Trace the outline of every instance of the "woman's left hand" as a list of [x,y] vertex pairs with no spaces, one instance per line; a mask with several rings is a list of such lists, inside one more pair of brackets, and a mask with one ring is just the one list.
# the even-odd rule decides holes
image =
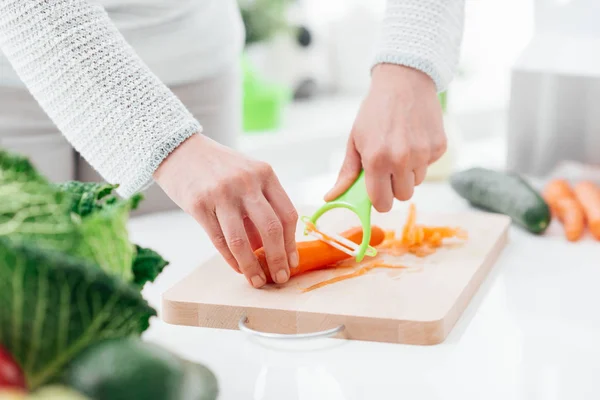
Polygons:
[[368,194],[376,210],[384,213],[391,209],[394,198],[401,200],[408,200],[412,197],[414,188],[424,180],[428,166],[442,156],[446,149],[446,136],[444,131],[441,107],[433,80],[427,75],[413,68],[389,64],[379,64],[373,70],[370,89],[360,109],[349,137],[345,159],[335,186],[325,197],[326,202],[335,199],[351,186],[364,168]]

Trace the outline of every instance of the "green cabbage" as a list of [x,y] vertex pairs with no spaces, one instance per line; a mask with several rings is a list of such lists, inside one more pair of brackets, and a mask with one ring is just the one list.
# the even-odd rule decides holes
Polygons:
[[114,192],[116,186],[103,183],[68,182],[60,184],[52,184],[39,174],[27,159],[0,150],[0,345],[7,349],[24,370],[30,390],[56,381],[69,362],[91,344],[107,339],[116,339],[140,334],[148,327],[149,319],[157,313],[141,298],[140,289],[146,282],[153,281],[168,263],[157,252],[130,243],[127,229],[127,221],[131,210],[136,208],[142,197],[138,195],[128,199],[119,199]]
[[137,247],[130,242],[127,230],[127,223],[130,211],[137,207],[142,198],[139,194],[125,200],[119,199],[114,192],[118,185],[72,181],[59,184],[52,184],[39,174],[27,159],[4,151],[0,151],[0,237],[9,237],[12,241],[34,240],[37,246],[65,251],[71,255],[82,258],[98,266],[107,272],[127,281],[134,281],[139,284],[154,280],[167,263],[158,254],[154,253],[155,264],[149,263],[147,254],[141,254],[146,261],[142,263],[135,258],[138,256]]
[[9,237],[14,241],[32,240],[40,247],[71,251],[79,244],[80,238],[77,222],[79,218],[72,215],[70,211],[70,196],[56,189],[43,177],[37,172],[26,158],[12,155],[0,150],[0,237]]
[[0,237],[0,344],[9,351],[24,371],[29,388],[34,389],[58,378],[65,366],[87,346],[106,339],[125,337],[134,334],[140,334],[149,326],[149,318],[157,314],[143,299],[137,287],[116,277],[107,274],[92,264],[58,251],[41,249],[32,244],[19,243]]
[[162,271],[169,263],[168,261],[164,260],[160,254],[151,249],[136,246],[136,254],[133,265],[134,283],[142,288],[146,282],[152,282]]
[[102,203],[111,203],[117,200],[113,192],[118,186],[105,183],[70,181],[56,185],[60,192],[65,192],[70,197],[70,207],[71,211],[83,217],[102,207]]

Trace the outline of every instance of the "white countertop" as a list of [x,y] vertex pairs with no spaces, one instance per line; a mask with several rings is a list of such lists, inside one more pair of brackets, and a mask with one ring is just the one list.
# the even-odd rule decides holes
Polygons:
[[[553,226],[545,237],[535,237],[515,228],[511,229],[509,243],[502,256],[445,342],[437,346],[427,347],[333,340],[329,339],[307,344],[309,349],[268,348],[253,341],[242,332],[173,326],[155,319],[145,335],[146,339],[163,345],[192,360],[204,363],[217,374],[221,388],[220,400],[264,399],[291,400],[372,400],[391,399],[432,400],[443,399],[480,400],[591,399],[600,397],[600,386],[596,383],[600,372],[600,289],[600,244],[589,239],[573,244],[565,242],[558,226]],[[161,293],[189,273],[214,252],[201,228],[189,217],[177,212],[135,218],[130,224],[132,239],[163,254],[172,263],[155,283],[144,288],[144,296],[159,310]],[[427,184],[417,189],[414,199],[420,211],[459,211],[468,206],[444,184]],[[328,176],[293,185],[284,184],[296,203],[317,203],[333,177]]]

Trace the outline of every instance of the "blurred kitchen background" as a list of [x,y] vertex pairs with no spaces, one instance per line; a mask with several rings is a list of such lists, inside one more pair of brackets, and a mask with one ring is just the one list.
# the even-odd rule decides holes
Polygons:
[[[244,133],[240,145],[242,150],[271,163],[282,181],[306,180],[313,176],[329,181],[333,179],[342,160],[346,139],[369,83],[369,71],[377,38],[379,24],[385,9],[385,0],[253,0],[239,0],[247,31],[247,42],[244,57],[245,75],[244,94]],[[446,93],[439,97],[445,106],[445,121],[449,142],[449,151],[429,172],[428,180],[445,179],[452,170],[474,164],[493,167],[504,167],[506,158],[507,132],[507,116],[510,93],[511,68],[532,38],[534,27],[534,0],[467,0],[464,35],[461,59],[457,75]]]
[[[456,76],[446,92],[440,94],[449,146],[447,153],[429,169],[427,180],[441,183],[454,171],[472,166],[508,169],[527,175],[545,177],[565,162],[576,162],[591,166],[600,166],[600,115],[596,108],[600,92],[600,26],[597,22],[600,11],[600,0],[466,0],[465,24],[461,56]],[[386,0],[237,0],[246,27],[247,39],[241,61],[243,76],[243,130],[239,142],[239,150],[271,164],[286,188],[296,191],[292,196],[302,202],[305,188],[311,187],[311,193],[325,193],[335,179],[343,157],[346,141],[361,102],[368,89],[371,67]],[[35,123],[45,124],[46,116],[40,111],[27,126],[33,127],[31,138],[0,138],[2,147],[37,155],[46,162],[44,173],[53,168],[57,157],[69,158],[72,151],[62,136],[53,131],[40,144]],[[74,166],[65,162],[65,175],[72,175]],[[133,4],[153,4],[147,0],[131,0]],[[595,168],[593,174],[600,182],[600,168]],[[110,2],[115,8],[121,0]]]
[[[450,145],[447,155],[432,167],[428,177],[430,181],[445,179],[453,170],[475,165],[493,168],[510,168],[526,174],[546,175],[561,161],[570,160],[600,164],[600,135],[596,134],[598,113],[586,105],[596,104],[591,99],[597,91],[600,66],[597,52],[600,30],[594,20],[600,13],[600,6],[596,0],[467,0],[465,26],[461,60],[456,77],[441,99],[445,106],[445,123]],[[241,143],[242,150],[271,163],[283,181],[303,180],[316,176],[330,184],[342,160],[345,142],[362,98],[369,86],[369,69],[381,19],[385,8],[385,0],[239,0],[248,33],[244,62],[245,69],[244,100],[245,130]]]
[[[244,58],[245,73],[244,98],[245,131],[241,143],[241,149],[272,163],[282,180],[308,177],[315,174],[336,173],[342,159],[346,139],[361,101],[369,86],[369,71],[377,38],[379,24],[385,9],[385,0],[253,0],[239,0],[247,30],[247,43]],[[467,0],[465,28],[461,60],[456,78],[441,99],[445,104],[445,121],[450,143],[448,154],[430,170],[429,179],[445,178],[453,169],[469,164],[503,166],[506,158],[506,134],[511,68],[532,37],[534,26],[534,0],[506,0],[501,2],[485,0]]]

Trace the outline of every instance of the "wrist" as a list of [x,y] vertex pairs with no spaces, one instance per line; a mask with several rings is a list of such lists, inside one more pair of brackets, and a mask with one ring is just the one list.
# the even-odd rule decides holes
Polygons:
[[160,183],[161,178],[175,165],[179,163],[178,160],[186,157],[186,154],[193,151],[197,151],[198,147],[202,147],[205,137],[199,133],[195,133],[184,141],[178,146],[166,157],[163,160],[153,174],[153,178],[155,181]]
[[371,79],[372,85],[377,86],[390,87],[388,86],[399,87],[405,89],[432,90],[435,94],[436,90],[435,83],[431,77],[425,73],[417,69],[399,64],[381,63],[374,66],[372,70]]

